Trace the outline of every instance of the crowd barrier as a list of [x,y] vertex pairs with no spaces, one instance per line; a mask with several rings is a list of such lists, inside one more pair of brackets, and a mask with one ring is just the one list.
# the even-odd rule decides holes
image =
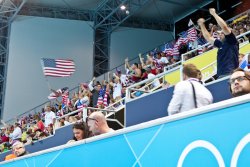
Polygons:
[[[58,146],[62,145],[66,143],[70,140],[74,138],[73,137],[72,125],[68,125],[68,126],[63,127],[55,130],[55,135],[45,138],[46,139],[36,141],[32,144],[27,145],[25,146],[26,150],[30,153],[32,153],[47,149]],[[0,161],[3,161],[6,155],[11,154],[11,151],[10,151],[0,154]]]
[[[169,104],[172,97],[174,88],[172,87],[171,87],[167,89],[164,88],[154,92],[150,94],[146,94],[145,96],[139,97],[135,99],[127,100],[126,105],[125,119],[125,123],[126,127],[127,127],[148,121],[159,118],[167,116],[167,112],[168,104]],[[226,77],[219,80],[217,80],[211,83],[206,86],[211,92],[213,96],[214,102],[214,103],[231,98],[232,97],[229,90],[228,81],[228,77]]]
[[[212,77],[213,75],[217,74],[217,48],[215,48],[206,52],[202,54],[186,60],[185,59],[184,57],[195,52],[197,52],[197,50],[203,47],[210,45],[208,42],[207,44],[206,44],[188,52],[184,54],[182,54],[182,59],[181,64],[178,69],[170,73],[166,74],[165,79],[167,81],[171,84],[174,85],[180,81],[181,80],[182,70],[182,65],[185,64],[190,63],[196,65],[198,69],[200,69],[202,73],[203,79],[203,81],[205,81]],[[246,54],[250,52],[250,46],[249,41],[246,41],[241,44],[240,45],[239,53]],[[237,36],[237,39],[250,34],[250,31],[249,31]]]
[[139,166],[147,167],[156,166],[169,166],[173,167],[192,166],[199,166],[206,167],[217,166],[222,167],[229,166],[233,167],[240,166],[246,166],[249,162],[249,153],[250,131],[249,124],[250,114],[249,110],[250,104],[250,95],[246,95],[203,107],[178,114],[141,124],[131,127],[98,136],[74,143],[53,148],[8,161],[0,163],[0,167],[20,167],[69,166],[120,166],[118,167]]

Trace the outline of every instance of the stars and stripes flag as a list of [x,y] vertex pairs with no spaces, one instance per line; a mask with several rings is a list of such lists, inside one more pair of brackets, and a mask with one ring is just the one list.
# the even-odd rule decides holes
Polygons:
[[174,46],[173,50],[173,54],[174,56],[178,56],[180,54],[179,51],[179,45],[176,43]]
[[168,55],[170,56],[173,55],[173,45],[172,47],[170,43],[166,43],[165,45],[164,52]]
[[239,65],[239,69],[240,68],[246,71],[250,71],[249,57],[249,54],[246,54],[243,58]]
[[178,45],[187,44],[188,42],[188,32],[186,31],[184,31],[181,35],[177,41]]
[[100,89],[98,98],[97,103],[97,107],[99,107],[103,105],[104,103],[104,98],[106,91],[106,89],[105,91],[102,87],[102,89]]
[[198,38],[200,37],[197,38],[198,46],[197,45],[198,49],[197,52],[198,50],[198,55],[202,54],[203,52],[204,46],[203,45],[207,43],[205,39],[203,38]]
[[104,107],[107,107],[108,105],[108,91],[106,91],[103,99],[103,103]]
[[66,90],[62,95],[62,104],[63,104],[67,106],[69,99],[69,90]]
[[43,70],[45,76],[58,77],[66,77],[72,75],[75,71],[75,65],[73,60],[62,59],[58,59],[42,58],[41,61],[42,66]]
[[61,96],[66,92],[68,92],[68,87],[64,87],[64,88],[59,89],[55,91],[53,89],[53,92],[49,94],[48,99],[51,100]]
[[187,37],[189,41],[194,42],[197,38],[197,32],[195,28],[196,27],[192,27],[188,29],[188,33]]

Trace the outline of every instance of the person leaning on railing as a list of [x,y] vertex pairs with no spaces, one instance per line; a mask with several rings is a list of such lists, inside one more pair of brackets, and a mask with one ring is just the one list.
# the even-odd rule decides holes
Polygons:
[[219,16],[216,13],[215,9],[211,8],[212,9],[209,9],[210,14],[213,16],[222,30],[223,31],[219,32],[220,40],[216,39],[213,37],[211,35],[207,30],[205,26],[205,21],[202,17],[197,21],[199,26],[200,26],[202,33],[205,39],[210,43],[216,47],[218,47],[217,58],[217,76],[220,78],[224,76],[229,75],[232,71],[238,67],[239,61],[238,63],[239,46],[238,42],[235,36],[232,32],[232,31],[227,25],[225,21]]

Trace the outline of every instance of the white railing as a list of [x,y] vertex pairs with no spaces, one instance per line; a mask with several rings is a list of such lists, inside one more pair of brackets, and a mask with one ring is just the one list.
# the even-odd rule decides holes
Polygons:
[[[211,44],[209,43],[206,44],[201,46],[193,50],[188,52],[181,55],[181,68],[182,66],[186,60],[184,59],[184,55],[185,56],[198,50],[199,49],[207,46]],[[217,61],[214,62],[208,65],[202,69],[199,70],[203,71],[208,68],[212,66],[213,66],[214,71],[213,71],[211,75],[209,74],[210,77],[212,74],[215,75],[217,74],[217,68],[214,68],[217,66],[215,66],[217,62]],[[249,44],[249,40],[243,40],[243,43],[240,43],[239,46],[240,48],[248,44]],[[238,39],[247,35],[248,34],[250,34],[250,31],[249,31],[247,32],[246,32],[237,36],[236,39]],[[180,72],[181,76],[180,77],[182,76],[182,69]],[[198,56],[202,56],[204,53],[203,54],[195,56],[196,57]],[[208,78],[207,78],[205,79],[210,79]],[[210,49],[209,51],[211,51]],[[189,58],[188,60],[190,60]],[[205,75],[204,73],[203,75]]]
[[[203,48],[209,45],[212,45],[209,43],[207,43],[203,45],[198,47],[197,48],[185,53],[181,55],[182,65],[184,61],[185,63],[186,59],[185,61],[184,57],[185,56],[194,52],[198,50],[199,49]],[[236,38],[238,39],[250,33],[250,31],[249,31],[247,32],[246,32],[237,36]],[[249,41],[245,41],[243,44],[243,46],[249,43],[247,42]],[[194,57],[200,56],[201,55],[198,55]],[[241,44],[240,46],[242,46]],[[189,58],[188,60],[190,60]]]
[[[217,74],[217,66],[216,65],[217,61],[215,61],[211,63],[201,69],[200,70],[202,74],[202,81],[204,82],[211,78],[215,75]],[[212,73],[208,72],[202,73],[202,72],[211,67],[211,65],[213,69]]]
[[[172,69],[161,73],[149,79],[144,80],[140,82],[134,84],[127,88],[126,93],[126,99],[131,99],[133,92],[131,91],[135,90],[140,91],[146,93],[150,93],[158,89],[164,85],[164,84],[168,84],[163,82],[165,82],[164,78],[166,74],[170,73],[179,69],[181,67],[177,66],[179,67],[176,67]],[[149,85],[155,84],[153,83],[157,80],[159,80],[161,82],[159,86],[153,87],[150,89],[145,91],[145,88],[151,86]],[[135,88],[139,86],[142,86],[142,87],[138,89]],[[162,79],[162,83],[161,81]],[[143,86],[141,85],[145,85]]]
[[[183,63],[185,62],[184,57],[184,56],[192,53],[198,50],[199,49],[207,46],[211,44],[207,43],[197,48],[185,53],[181,55],[181,61],[177,62],[174,64],[164,67],[164,72],[170,70],[174,68],[182,68]],[[37,110],[42,108],[40,104],[39,106],[32,109],[24,113],[19,116],[16,117],[19,118],[22,116],[27,115],[32,112],[36,113],[41,111],[37,111]],[[107,73],[106,73],[99,77],[97,78],[100,80],[106,79],[108,78]],[[237,39],[246,35],[250,33],[250,31],[249,31],[237,36]],[[13,123],[17,120],[14,118],[5,122],[8,124]],[[245,41],[239,45],[242,47],[248,44],[249,42],[250,41]],[[136,58],[131,61],[131,62],[135,61],[139,61],[139,58]],[[182,80],[182,70],[180,70],[180,77]],[[124,65],[121,65],[121,70],[124,70]],[[114,70],[110,72],[115,72],[115,69],[112,69]],[[212,62],[211,66],[215,65]],[[194,57],[201,56],[199,55],[198,55]],[[250,10],[246,11],[246,12],[250,11]],[[210,67],[205,67],[208,68]],[[188,60],[190,60],[189,58]]]
[[[77,113],[82,112],[82,116],[81,120],[83,120],[85,122],[88,115],[88,110],[98,111],[103,112],[106,118],[106,119],[112,121],[107,117],[109,117],[120,111],[120,110],[124,108],[124,104],[125,98],[123,98],[121,99],[107,107],[103,109],[91,107],[85,107],[66,114],[60,117],[57,117],[56,122],[56,129],[58,128],[57,124],[58,126],[60,119],[76,114],[79,114]],[[120,121],[116,119],[111,119],[119,124],[123,127],[125,126],[120,122]]]
[[175,63],[164,67],[164,72],[174,68],[181,65],[181,61],[179,61]]

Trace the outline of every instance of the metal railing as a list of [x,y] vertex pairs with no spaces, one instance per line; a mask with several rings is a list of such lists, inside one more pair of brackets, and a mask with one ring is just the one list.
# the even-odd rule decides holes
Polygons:
[[[152,83],[154,79],[161,79],[167,74],[173,71],[180,69],[180,79],[182,75],[182,71],[181,69],[185,61],[184,58],[185,55],[192,53],[198,50],[199,49],[209,45],[211,45],[208,43],[203,45],[202,46],[195,49],[184,54],[183,53],[181,57],[182,59],[180,65],[170,70],[164,70],[164,72],[160,74],[159,74],[154,77],[150,79],[147,79],[138,83],[135,84],[127,88],[126,97],[128,99],[132,98],[131,97],[132,91],[135,90],[135,87],[140,86],[149,82],[151,82]],[[203,81],[205,81],[209,79],[216,74],[217,74],[217,66],[216,68],[217,61],[215,61],[200,69],[202,71],[200,72],[207,70],[205,69],[211,68],[213,69],[212,73],[206,74],[203,73]],[[248,34],[250,34],[250,31],[246,32],[237,36],[236,38],[238,39]],[[244,41],[241,45],[240,43],[240,48],[248,44],[250,42],[248,41]],[[144,87],[141,87],[141,88],[136,91],[144,91]],[[196,56],[202,56],[203,54],[199,55]],[[177,63],[179,63],[178,61]]]
[[[132,96],[131,95],[133,94],[133,90],[135,90],[145,92],[145,87],[148,87],[153,84],[156,80],[156,79],[160,81],[162,81],[159,86],[153,87],[151,88],[153,89],[149,89],[148,92],[149,93],[153,92],[158,89],[165,84],[169,84],[167,83],[163,83],[165,82],[164,79],[165,75],[174,71],[178,70],[180,67],[178,66],[176,67],[175,67],[169,70],[159,74],[153,77],[142,81],[134,84],[127,88],[126,93],[126,99],[131,99]],[[140,86],[140,88],[138,89],[135,88],[137,87]]]
[[[208,75],[211,77],[212,77],[212,76],[217,74],[217,66],[216,68],[217,61],[216,61],[212,63],[201,69],[199,70],[204,71],[206,70],[204,69],[212,68],[214,69],[212,73]],[[186,60],[185,60],[184,56],[185,56],[194,52],[201,48],[205,47],[212,44],[209,43],[207,43],[193,50],[188,52],[181,55],[181,68],[182,66]],[[244,40],[246,39],[244,38],[242,43],[239,44],[239,48],[240,48],[248,44],[249,42],[249,38],[248,40]],[[237,36],[236,38],[237,40],[241,38],[246,36],[246,35],[250,34],[250,31],[246,32]],[[206,74],[202,73],[202,76],[205,77],[205,81],[206,80],[210,79],[206,77]],[[204,52],[203,54],[198,55],[194,57],[193,58],[197,57],[197,56],[201,56],[205,53],[206,53],[208,52]],[[182,75],[182,69],[180,72],[181,77],[180,75],[181,78]],[[210,49],[209,51],[211,51]],[[190,60],[189,58],[188,60]]]
[[[170,70],[177,67],[181,68],[184,62],[185,62],[184,57],[184,56],[192,53],[197,51],[199,49],[207,46],[211,44],[208,43],[204,45],[203,45],[181,55],[181,61],[177,62],[174,64],[164,67],[164,71]],[[13,123],[17,120],[15,119],[19,119],[22,117],[33,113],[35,114],[41,111],[41,110],[46,103],[50,102],[51,101],[47,101],[25,112],[10,120],[6,121],[7,124]],[[116,69],[120,69],[123,73],[126,73],[124,63],[110,70],[109,73],[116,72]],[[108,72],[100,76],[96,79],[97,81],[108,80]],[[134,58],[128,61],[131,63],[138,62],[140,62],[139,58],[138,56]],[[145,58],[147,53],[154,51],[156,49],[152,49],[142,54],[142,57]],[[237,39],[246,35],[250,33],[250,31],[247,32],[238,36],[237,35]],[[70,90],[70,93],[80,87],[78,86]],[[249,42],[245,41],[240,47],[247,44]],[[165,44],[164,45],[160,45],[155,48],[161,49],[160,48],[161,46],[162,48]],[[250,10],[249,10],[243,13],[248,13]],[[211,64],[211,66],[213,65],[215,64]],[[209,68],[209,65],[208,67],[205,68]],[[201,55],[196,55],[199,56]],[[181,73],[181,75],[180,78],[182,75]]]
[[[213,76],[217,74],[217,69],[216,65],[217,61],[213,61],[213,62],[209,64],[201,69],[200,70],[202,74],[202,82],[204,82],[208,80],[213,77]],[[213,70],[212,73],[208,72],[204,72],[206,73],[202,72],[209,68],[212,67]]]
[[[87,114],[88,110],[91,110],[103,112],[107,120],[109,120],[109,117],[113,115],[118,112],[124,108],[124,104],[125,98],[123,98],[114,103],[109,106],[108,106],[103,109],[91,107],[86,107],[79,109],[76,110],[66,114],[60,117],[57,117],[56,119],[56,129],[60,127],[57,126],[59,123],[60,119],[73,115],[80,113],[78,112],[83,112],[82,118],[81,119],[85,122],[88,115]],[[116,119],[112,119],[112,121],[116,121],[117,123],[123,127],[125,126],[120,122],[120,121]]]

